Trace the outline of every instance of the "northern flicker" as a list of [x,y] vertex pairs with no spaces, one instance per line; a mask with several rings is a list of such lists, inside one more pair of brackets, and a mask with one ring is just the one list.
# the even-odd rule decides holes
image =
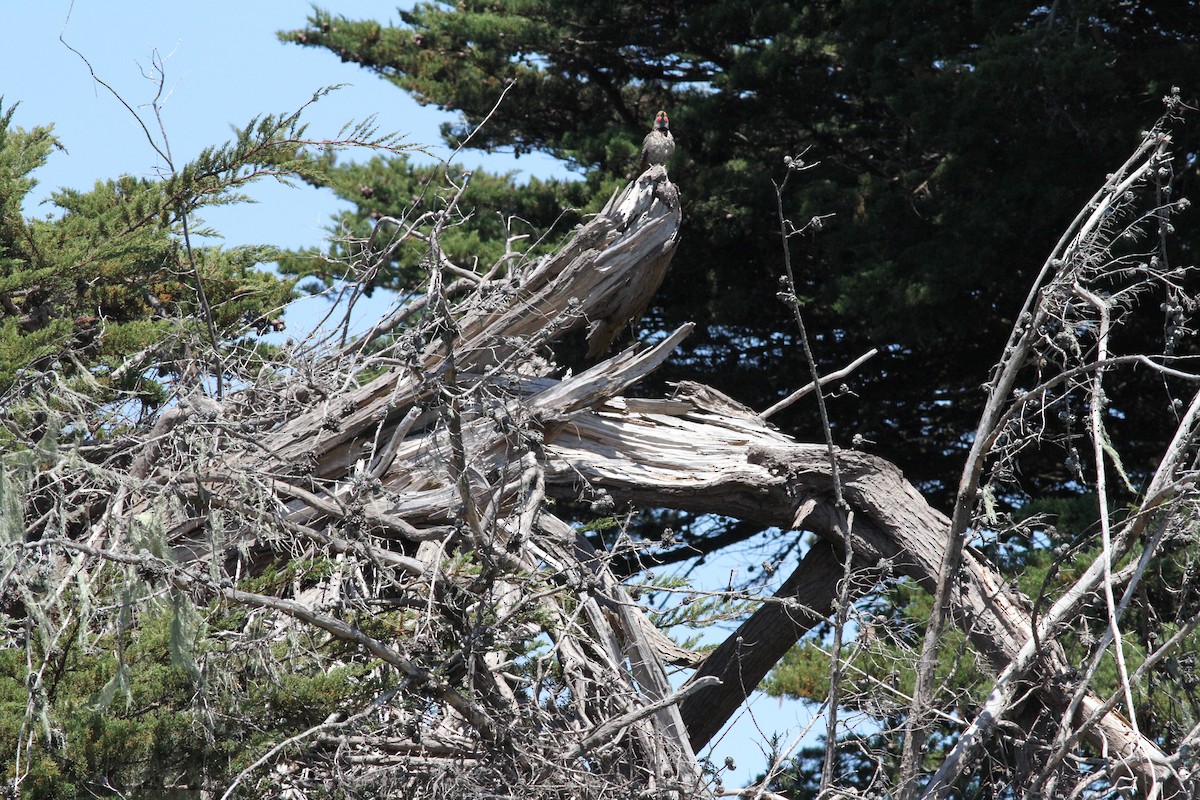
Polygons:
[[643,142],[640,165],[638,175],[644,173],[649,167],[664,164],[674,151],[675,145],[673,137],[669,129],[669,120],[666,112],[660,110],[656,116],[652,130],[647,134]]

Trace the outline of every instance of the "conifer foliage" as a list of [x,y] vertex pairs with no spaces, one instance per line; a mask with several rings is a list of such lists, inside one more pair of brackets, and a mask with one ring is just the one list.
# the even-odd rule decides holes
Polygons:
[[[397,22],[349,19],[321,9],[282,38],[357,63],[423,102],[462,114],[443,131],[452,146],[546,153],[562,160],[581,179],[573,185],[535,184],[529,191],[498,182],[462,232],[499,245],[492,218],[498,205],[544,229],[561,206],[593,212],[637,166],[639,144],[659,109],[668,109],[678,150],[668,165],[685,201],[680,263],[650,310],[649,331],[694,320],[700,327],[662,376],[707,382],[755,408],[766,408],[807,380],[785,306],[777,301],[777,225],[771,183],[797,153],[818,166],[783,199],[797,221],[828,214],[824,231],[796,250],[799,295],[827,368],[840,367],[874,346],[882,351],[832,417],[840,444],[858,434],[948,505],[965,448],[960,433],[974,424],[983,399],[979,390],[1040,260],[1112,164],[1121,162],[1174,84],[1190,103],[1200,79],[1194,48],[1200,29],[1196,3],[1036,3],[794,2],[790,0],[563,2],[556,0],[476,0],[452,3],[415,3]],[[333,188],[355,205],[351,221],[401,212],[411,198],[383,188],[421,176],[410,164],[368,174],[332,171]],[[808,440],[821,435],[813,415],[795,406],[772,420]],[[1124,384],[1111,393],[1130,419],[1138,414],[1146,393]],[[1028,478],[1061,488],[1065,477],[1049,465]],[[1194,148],[1196,122],[1186,122],[1175,134],[1184,151]],[[1192,167],[1180,169],[1178,190],[1189,193],[1196,176]],[[1181,220],[1179,246],[1191,248],[1194,236]]]
[[282,308],[292,294],[292,283],[261,268],[274,252],[269,247],[224,248],[198,245],[206,229],[192,216],[191,242],[182,236],[184,220],[207,207],[240,201],[235,190],[260,176],[293,174],[311,164],[296,142],[297,119],[265,117],[239,131],[236,142],[205,150],[196,160],[162,179],[124,177],[98,182],[91,191],[60,190],[51,197],[56,211],[43,218],[24,218],[21,205],[35,185],[34,172],[59,146],[48,127],[22,130],[13,121],[15,106],[0,116],[0,195],[4,200],[0,230],[3,243],[0,284],[0,392],[21,391],[23,375],[50,370],[64,382],[60,388],[100,403],[136,400],[136,413],[157,409],[167,397],[162,379],[179,376],[194,359],[210,362],[203,374],[222,373],[221,362],[239,348],[253,347],[252,339],[237,344],[241,337],[282,327]]
[[[1200,383],[1189,343],[1198,304],[1183,221],[1196,158],[1181,143],[1189,104],[1172,89],[1165,114],[1124,160],[1108,160],[1122,127],[1079,116],[1114,75],[1149,92],[1157,79],[1085,44],[1187,43],[1188,28],[1165,7],[1148,23],[1142,6],[998,7],[993,15],[924,6],[905,18],[888,4],[504,2],[417,5],[398,29],[316,15],[290,38],[362,63],[424,100],[465,112],[459,143],[551,151],[582,172],[579,183],[537,182],[417,166],[365,124],[334,141],[308,138],[298,114],[261,117],[197,158],[154,179],[119,178],[55,197],[57,216],[27,220],[20,203],[55,144],[49,129],[20,130],[11,109],[0,113],[0,737],[8,794],[36,798],[193,792],[224,797],[655,798],[891,796],[1194,797],[1200,790],[1200,728],[1194,658],[1199,633]],[[287,272],[346,288],[338,325],[274,348],[260,343],[294,284],[260,270],[272,251],[203,246],[199,214],[262,177],[330,185],[357,203],[328,252],[280,255]],[[703,749],[776,663],[771,690],[829,703],[825,744],[817,754],[780,743],[755,785],[730,788]],[[674,514],[721,526],[714,549],[768,528],[780,544],[754,585],[621,577],[705,548],[660,524]],[[862,399],[855,449],[840,449],[813,352],[835,359],[883,336],[887,365],[852,382]],[[764,419],[799,339],[819,398],[825,442],[810,445]],[[627,181],[646,122],[668,106],[680,146],[672,161]],[[897,466],[857,446],[890,435],[906,461],[941,460],[915,476],[937,496],[954,462],[953,515],[941,514]],[[682,647],[653,625],[656,618],[703,626],[711,612],[740,624],[708,654]],[[354,299],[381,286],[401,291],[395,307],[360,337],[348,335]],[[804,256],[828,271],[797,280],[791,247],[835,206],[837,224]],[[1083,522],[1035,514],[1061,489],[1087,493]],[[609,351],[660,290],[646,343]],[[1047,127],[1010,86],[1032,61]],[[685,380],[658,397],[668,359],[739,394]],[[358,144],[383,152],[367,164],[338,164],[329,151]],[[786,169],[766,215],[756,194]],[[954,403],[984,382],[984,411]],[[995,181],[983,204],[979,182],[996,173],[1040,180]],[[789,649],[830,619],[834,634]],[[1117,165],[1105,178],[1052,178]],[[806,147],[828,162],[824,176],[806,163]],[[980,291],[1000,261],[1013,273]],[[1095,191],[1069,204],[1075,180]],[[565,361],[581,339],[588,358]]]

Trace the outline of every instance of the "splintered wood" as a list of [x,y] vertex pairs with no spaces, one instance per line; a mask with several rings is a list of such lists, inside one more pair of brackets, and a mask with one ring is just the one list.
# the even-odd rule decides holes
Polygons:
[[[467,786],[507,782],[509,795],[559,797],[566,782],[580,785],[582,797],[712,798],[716,790],[694,752],[708,742],[790,645],[829,613],[847,546],[858,569],[888,567],[929,589],[935,580],[949,524],[890,463],[845,449],[836,453],[854,523],[848,537],[839,536],[826,447],[794,441],[733,400],[699,384],[684,383],[666,398],[627,398],[625,391],[659,367],[691,330],[690,325],[598,361],[625,327],[635,324],[658,288],[675,252],[681,216],[679,197],[662,167],[651,167],[550,256],[477,282],[464,296],[423,298],[425,311],[376,352],[344,350],[314,368],[336,377],[319,386],[299,374],[273,387],[257,386],[226,400],[215,416],[194,404],[165,414],[136,457],[137,479],[111,499],[81,554],[113,553],[138,515],[159,514],[177,564],[154,567],[172,586],[284,619],[276,635],[291,636],[301,627],[364,649],[404,679],[373,705],[350,709],[311,737],[334,776],[354,765],[389,771],[395,789],[410,796],[462,796]],[[673,690],[663,661],[690,659],[660,634],[611,570],[609,554],[596,551],[553,502],[590,501],[603,492],[619,508],[667,508],[733,517],[790,531],[803,527],[822,538],[779,591],[699,667],[688,684]],[[953,618],[995,671],[1002,672],[1031,641],[1031,607],[982,555],[968,548],[953,599]],[[1166,756],[1111,709],[1087,732],[1090,741],[1148,784],[1171,787]],[[329,560],[327,577],[294,586],[286,600],[237,590],[231,580],[256,575],[281,557]],[[1069,700],[1063,654],[1049,642],[1025,700],[1059,712]],[[594,364],[576,375],[563,375],[549,356],[549,346],[579,336]],[[391,627],[356,622],[387,612]],[[134,563],[151,572],[153,558],[143,550]]]

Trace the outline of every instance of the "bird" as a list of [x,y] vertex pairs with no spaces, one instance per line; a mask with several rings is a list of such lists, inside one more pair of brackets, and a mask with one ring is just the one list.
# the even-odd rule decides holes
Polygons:
[[661,165],[665,163],[674,151],[675,145],[674,139],[669,129],[669,119],[666,110],[660,110],[657,114],[651,131],[645,137],[642,145],[641,160],[638,175],[642,174],[652,166]]

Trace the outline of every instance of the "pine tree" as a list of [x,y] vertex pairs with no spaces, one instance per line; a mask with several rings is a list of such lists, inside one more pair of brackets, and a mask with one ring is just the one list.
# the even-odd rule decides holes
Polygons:
[[[395,26],[315,12],[304,29],[281,34],[286,41],[327,49],[380,75],[421,101],[461,113],[462,122],[443,131],[455,143],[487,119],[468,146],[549,152],[581,175],[569,204],[588,208],[636,164],[637,146],[659,107],[669,111],[678,149],[668,167],[683,199],[684,230],[675,264],[644,324],[650,331],[696,320],[698,330],[663,376],[708,382],[760,411],[807,379],[780,291],[779,221],[772,186],[786,174],[785,157],[810,163],[804,181],[791,181],[783,198],[787,217],[799,222],[830,213],[820,234],[792,242],[802,272],[798,293],[824,367],[838,368],[873,346],[886,351],[852,380],[853,395],[833,405],[834,440],[846,447],[856,437],[898,465],[930,496],[949,506],[986,384],[1033,276],[1074,213],[1125,154],[1177,84],[1194,107],[1200,67],[1193,56],[1200,25],[1196,3],[979,4],[730,2],[611,3],[498,0],[415,6]],[[1048,447],[1024,452],[1019,486],[993,500],[1020,521],[1048,511],[1059,525],[1032,539],[1028,527],[1005,522],[985,548],[1034,597],[1072,575],[1058,553],[1088,539],[1096,498],[1077,495],[1078,461]],[[1129,445],[1123,465],[1138,482],[1174,425],[1162,411],[1172,388],[1128,374],[1106,383],[1111,436]],[[853,661],[863,674],[846,690],[887,725],[902,718],[905,707],[868,708],[876,679],[910,692],[913,676],[891,641],[878,640]],[[791,655],[770,686],[775,693],[821,701],[828,688],[829,660],[813,641]],[[713,550],[757,531],[744,523],[694,525],[689,516],[662,511],[648,528],[673,527],[683,538],[679,558]],[[901,632],[918,648],[928,607],[902,582],[877,604],[882,629]],[[1126,345],[1185,353],[1195,350],[1166,300],[1163,324],[1141,320],[1122,333]],[[978,677],[950,639],[943,662],[969,708]],[[771,419],[803,439],[820,438],[815,412],[801,404]],[[1145,635],[1162,619],[1185,616],[1151,583],[1152,602],[1132,624]],[[1184,266],[1194,259],[1197,229],[1183,216],[1164,261]],[[1149,712],[1156,734],[1174,737],[1182,701]],[[1196,193],[1195,160],[1168,176],[1177,192]],[[357,204],[352,218],[390,213],[385,202],[343,194]],[[1174,130],[1180,152],[1196,149],[1195,119]],[[1103,620],[1090,618],[1079,627],[1084,640],[1103,630]],[[1063,495],[1031,503],[1026,492]],[[654,560],[643,558],[627,567],[633,573]]]
[[[397,137],[351,123],[336,140],[309,138],[300,111],[258,117],[236,131],[232,142],[204,149],[195,159],[154,178],[121,177],[99,181],[88,191],[63,189],[52,194],[53,213],[29,219],[22,205],[36,186],[35,173],[60,146],[50,125],[25,130],[15,123],[18,107],[0,105],[0,541],[4,566],[0,572],[0,745],[11,758],[3,780],[22,797],[48,800],[86,795],[95,787],[201,785],[226,772],[246,747],[276,740],[276,727],[311,726],[326,716],[320,703],[351,695],[362,678],[356,669],[296,660],[293,675],[265,674],[234,658],[243,671],[202,679],[197,662],[213,654],[206,628],[237,629],[246,620],[195,606],[185,593],[151,591],[135,574],[87,573],[63,587],[42,560],[32,567],[16,562],[73,523],[54,526],[54,532],[32,535],[27,526],[53,509],[68,510],[75,524],[91,519],[88,504],[65,499],[79,484],[58,472],[65,462],[111,477],[138,460],[128,449],[130,432],[151,430],[173,411],[202,409],[216,425],[220,406],[205,397],[243,389],[251,379],[273,384],[291,366],[261,335],[283,329],[283,308],[295,295],[295,281],[267,268],[282,252],[270,245],[231,247],[206,244],[218,233],[205,225],[201,214],[210,207],[247,201],[242,189],[258,179],[318,181],[329,154],[351,146],[398,153]],[[150,512],[124,531],[143,553],[170,559],[166,533]],[[239,683],[248,680],[253,697],[243,708],[268,709],[253,732],[246,730]],[[196,686],[214,687],[207,728],[197,722]],[[70,610],[61,620],[36,608],[46,597],[59,596]],[[31,659],[55,665],[53,676],[30,669]],[[58,638],[52,630],[61,621],[78,637]],[[28,614],[39,623],[25,628],[15,620]],[[31,752],[22,748],[35,738],[46,744]],[[31,712],[27,691],[35,685],[36,709]]]
[[[90,191],[60,190],[50,196],[56,211],[42,218],[25,218],[21,204],[37,184],[33,174],[59,146],[49,126],[25,130],[14,125],[15,106],[0,111],[0,396],[7,398],[6,437],[34,442],[41,427],[21,415],[21,398],[30,394],[57,395],[65,405],[110,405],[119,418],[140,418],[159,409],[182,379],[184,394],[207,380],[219,391],[222,381],[270,354],[260,336],[284,328],[283,308],[295,295],[295,280],[266,268],[282,254],[270,245],[226,247],[204,243],[210,233],[201,216],[206,208],[247,201],[241,191],[247,184],[270,177],[281,181],[322,179],[324,164],[338,148],[354,146],[394,150],[395,136],[378,134],[367,124],[352,126],[341,140],[307,139],[300,112],[261,116],[237,131],[233,142],[205,149],[194,160],[155,178],[121,177],[97,182]],[[99,431],[76,431],[77,436],[98,435]]]
[[[282,307],[293,296],[292,283],[262,268],[276,253],[270,246],[225,248],[193,245],[191,239],[206,232],[195,213],[207,207],[240,200],[234,189],[267,172],[294,171],[305,160],[294,145],[282,144],[289,122],[267,117],[242,130],[234,144],[206,150],[193,162],[162,179],[122,177],[98,182],[90,191],[62,190],[51,195],[57,212],[43,218],[25,219],[21,204],[36,184],[32,174],[59,146],[48,126],[25,131],[13,124],[15,105],[0,116],[0,253],[0,391],[15,397],[38,388],[21,379],[27,374],[50,371],[62,378],[55,390],[96,404],[135,402],[135,414],[156,410],[165,398],[164,378],[177,377],[194,352],[213,349],[211,370],[221,372],[220,361],[253,346],[255,335],[282,327]],[[192,216],[189,239],[182,236],[184,220]]]
[[[775,300],[781,269],[772,183],[786,175],[785,156],[817,163],[783,198],[792,220],[833,214],[821,235],[796,243],[805,309],[819,338],[818,357],[832,369],[875,346],[885,353],[854,378],[855,399],[837,403],[833,422],[842,445],[857,433],[946,503],[963,450],[960,436],[976,419],[982,385],[1031,276],[1076,207],[1128,149],[1173,83],[1194,91],[1200,76],[1191,48],[1200,26],[1194,3],[1048,5],[1010,2],[963,7],[955,4],[736,2],[490,2],[420,3],[393,25],[314,12],[305,28],[280,34],[285,40],[329,50],[383,77],[421,102],[461,113],[463,121],[444,130],[448,142],[459,143],[485,119],[467,147],[549,152],[581,175],[578,185],[535,184],[535,226],[556,218],[559,208],[593,209],[636,165],[638,143],[660,108],[668,108],[679,149],[669,167],[684,200],[685,226],[679,257],[645,324],[652,331],[695,320],[700,328],[666,377],[704,380],[761,410],[806,380],[783,305]],[[357,207],[347,216],[358,223],[407,208],[425,175],[412,165],[400,163],[368,170],[333,170],[333,187]],[[802,436],[816,436],[815,416],[801,405],[773,420]],[[502,234],[480,202],[480,212],[458,235],[476,235],[498,247]],[[1144,390],[1129,385],[1113,395],[1131,419],[1146,400]],[[1063,486],[1065,476],[1049,468],[1035,477],[1046,486]],[[502,201],[530,213],[510,182]],[[416,266],[411,256],[396,266],[396,276]],[[407,187],[398,198],[385,190],[391,184]]]

